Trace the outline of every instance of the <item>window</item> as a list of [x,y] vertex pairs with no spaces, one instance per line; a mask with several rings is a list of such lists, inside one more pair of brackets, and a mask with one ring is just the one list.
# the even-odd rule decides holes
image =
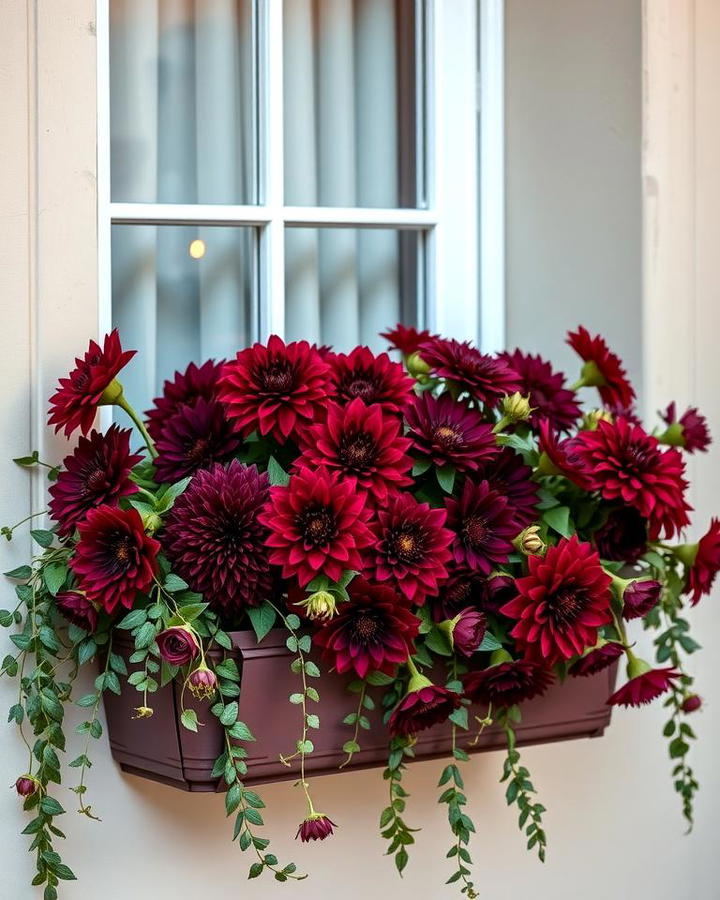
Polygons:
[[99,63],[100,89],[109,98],[100,123],[101,268],[108,272],[108,295],[102,303],[106,324],[119,325],[126,344],[143,351],[128,377],[128,392],[146,405],[174,369],[209,356],[221,357],[272,332],[346,348],[358,343],[383,348],[377,332],[401,320],[474,340],[478,339],[476,72],[476,0],[162,0],[106,0],[99,4],[98,33],[108,40]]

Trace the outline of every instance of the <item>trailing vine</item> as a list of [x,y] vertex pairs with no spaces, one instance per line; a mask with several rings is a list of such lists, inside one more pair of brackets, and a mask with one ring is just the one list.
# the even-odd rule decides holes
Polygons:
[[542,813],[546,811],[543,805],[532,800],[531,794],[535,793],[535,789],[530,779],[530,774],[526,767],[520,765],[520,755],[516,748],[516,736],[511,721],[518,721],[519,712],[517,708],[511,707],[501,715],[500,720],[506,736],[507,744],[507,753],[500,782],[508,782],[506,790],[506,800],[508,805],[517,804],[519,811],[518,825],[521,831],[524,829],[528,839],[526,848],[531,849],[536,846],[539,860],[544,863],[546,856],[546,835],[542,825]]

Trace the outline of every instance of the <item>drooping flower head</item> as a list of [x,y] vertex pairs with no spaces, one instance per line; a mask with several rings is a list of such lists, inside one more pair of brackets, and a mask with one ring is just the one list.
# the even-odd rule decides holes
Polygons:
[[636,394],[627,378],[626,373],[619,358],[610,350],[602,337],[598,335],[593,337],[584,327],[579,326],[577,332],[569,332],[567,342],[584,362],[581,376],[585,385],[597,387],[604,404],[610,406],[631,407]]
[[532,480],[533,470],[523,462],[522,457],[506,446],[492,459],[483,465],[478,477],[488,482],[491,489],[506,498],[508,502],[508,509],[512,510],[519,531],[534,522],[538,518],[537,504],[539,500],[537,483]]
[[700,414],[697,408],[693,407],[688,408],[684,414],[678,418],[675,403],[671,402],[661,417],[669,427],[660,440],[664,443],[682,447],[689,453],[693,453],[697,451],[706,452],[711,442],[710,434],[706,418]]
[[549,421],[541,421],[539,425],[538,448],[541,455],[538,470],[542,475],[561,475],[585,490],[590,490],[590,482],[586,469],[586,464],[575,448],[579,437],[561,439],[553,429]]
[[201,593],[214,610],[238,613],[249,607],[258,605],[272,593],[272,574],[266,544],[268,532],[261,524],[259,515],[269,495],[267,475],[258,473],[256,466],[246,466],[234,460],[226,467],[216,462],[210,469],[197,471],[186,489],[176,500],[161,535],[163,547],[175,571],[195,591]]
[[622,561],[630,565],[634,564],[647,550],[647,522],[633,506],[622,506],[611,509],[604,524],[593,534],[593,540],[601,558],[611,561]]
[[78,523],[82,521],[89,510],[101,505],[117,505],[118,500],[137,491],[137,487],[129,478],[130,470],[143,459],[142,455],[130,453],[130,430],[122,430],[116,425],[112,425],[105,434],[93,430],[88,438],[81,436],[74,451],[63,460],[63,466],[56,480],[49,488],[50,499],[49,506],[51,516],[59,525],[59,535],[64,536],[72,533]]
[[301,429],[314,421],[327,399],[329,368],[318,352],[305,341],[293,342],[287,345],[277,335],[271,335],[266,346],[259,343],[237,353],[236,359],[225,364],[220,381],[220,399],[226,405],[227,413],[245,438],[256,428],[262,436],[270,435],[283,444],[297,429]]
[[607,699],[607,705],[619,705],[627,707],[638,707],[651,702],[672,688],[674,681],[681,677],[681,673],[671,667],[652,669],[647,663],[642,660],[631,658],[627,668],[629,680]]
[[301,823],[296,834],[296,840],[299,836],[302,842],[306,842],[318,840],[324,840],[333,834],[333,828],[339,827],[324,814],[312,813]]
[[394,329],[381,333],[380,336],[388,340],[390,344],[391,348],[399,350],[405,356],[409,356],[418,351],[420,344],[437,336],[432,336],[428,330],[417,331],[414,327],[408,327],[398,323]]
[[208,700],[213,698],[216,692],[218,680],[214,672],[201,662],[199,666],[191,672],[187,679],[187,684],[193,696],[200,700]]
[[358,346],[349,355],[337,354],[330,360],[331,372],[331,395],[341,404],[346,404],[358,398],[367,404],[379,404],[387,412],[400,412],[412,397],[413,381],[406,373],[401,364],[391,361],[387,353],[373,354],[368,347]]
[[691,595],[691,605],[696,605],[702,596],[710,593],[717,574],[720,569],[720,519],[713,518],[706,533],[697,544],[687,545],[682,545],[676,548],[676,552],[680,559],[685,563],[686,579],[685,591]]
[[447,392],[436,398],[426,391],[415,398],[406,410],[405,416],[409,429],[408,436],[412,441],[413,451],[420,459],[424,459],[439,467],[450,466],[461,472],[476,472],[481,464],[497,456],[499,451],[491,425],[484,421],[480,413],[461,402],[454,400]]
[[447,576],[445,565],[450,559],[449,546],[453,538],[452,532],[445,528],[446,512],[441,509],[433,509],[426,503],[419,503],[410,493],[403,493],[390,498],[386,507],[378,510],[376,518],[371,525],[373,536],[372,545],[365,553],[364,570],[379,582],[386,582],[411,602],[422,606],[426,598],[437,593],[439,582]]
[[156,472],[155,479],[159,482],[175,482],[193,474],[200,469],[209,468],[213,463],[229,461],[241,446],[241,438],[226,417],[224,406],[216,399],[207,400],[199,396],[195,401],[181,406],[176,413],[165,420],[160,435],[156,440],[157,457],[154,462]]
[[610,578],[601,567],[598,554],[588,543],[581,543],[575,534],[570,540],[563,539],[557,546],[549,547],[544,557],[528,556],[528,575],[515,580],[519,594],[500,610],[505,615],[518,621],[510,633],[526,657],[549,665],[582,653],[586,647],[597,644],[599,627],[611,621],[610,600]]
[[308,428],[301,438],[301,456],[297,462],[297,466],[312,468],[322,466],[341,475],[358,490],[368,495],[373,502],[384,503],[389,492],[413,483],[408,474],[413,460],[406,454],[411,441],[402,436],[402,425],[397,417],[385,412],[380,405],[367,406],[358,398],[344,406],[333,403],[328,406],[326,420]]
[[[66,437],[78,428],[85,436],[91,428],[99,405],[114,402],[121,394],[120,386],[113,383],[117,375],[137,351],[123,351],[117,330],[113,330],[110,334],[105,336],[102,348],[93,340],[83,358],[76,358],[75,367],[66,378],[59,378],[59,387],[51,398],[48,424],[55,425],[56,432],[63,428]],[[114,396],[108,396],[105,391],[110,391]]]
[[66,620],[91,634],[96,631],[98,620],[98,611],[94,604],[81,592],[73,590],[59,592],[55,598],[55,603],[58,610]]
[[512,541],[519,531],[514,512],[509,506],[508,498],[491,489],[488,481],[474,482],[466,480],[459,500],[447,498],[445,502],[448,513],[447,526],[456,534],[452,549],[455,562],[486,575],[499,565],[505,563],[513,549]]
[[683,497],[688,483],[684,480],[685,464],[678,450],[674,448],[662,449],[656,438],[648,434],[640,427],[620,418],[614,423],[599,421],[597,430],[580,432],[575,442],[574,449],[583,461],[591,489],[596,490],[608,501],[618,501],[634,507],[648,522],[650,540],[656,540],[662,533],[669,538],[690,523],[687,513],[690,508]]
[[569,667],[568,674],[575,677],[588,677],[602,671],[610,666],[624,654],[624,648],[620,643],[601,640],[596,647],[592,648]]
[[483,403],[494,404],[502,397],[520,390],[519,378],[503,360],[482,353],[468,342],[460,342],[454,339],[432,338],[421,343],[418,349],[423,359],[431,368],[435,375],[446,379],[451,382],[462,392],[466,392],[473,398]]
[[392,737],[410,737],[421,731],[443,722],[460,706],[461,696],[445,688],[434,684],[427,678],[414,671],[406,693],[393,710],[387,724]]
[[70,565],[88,599],[112,614],[119,605],[131,609],[138,594],[149,589],[158,570],[157,555],[160,548],[158,541],[146,534],[141,516],[135,509],[122,509],[104,505],[91,510],[79,525],[80,538]]
[[418,633],[420,623],[417,617],[402,603],[394,590],[386,586],[373,584],[358,575],[351,583],[349,589],[350,600],[339,605],[337,614],[314,633],[313,641],[323,649],[323,660],[340,674],[353,670],[362,680],[371,672],[378,671],[392,676],[398,664],[403,663],[414,650],[413,642]]
[[525,354],[517,348],[513,353],[506,352],[498,355],[518,376],[521,394],[530,396],[530,401],[533,408],[529,420],[533,427],[537,428],[541,420],[547,420],[554,429],[561,431],[568,431],[573,428],[581,413],[575,393],[566,387],[564,375],[553,370],[551,365],[538,355]]
[[634,579],[626,586],[622,595],[623,605],[622,615],[624,619],[629,620],[643,617],[655,607],[659,601],[662,593],[662,585],[654,579],[643,579]]
[[147,428],[153,440],[158,441],[162,436],[166,423],[187,405],[192,405],[200,398],[208,402],[218,398],[220,377],[225,361],[217,361],[211,359],[198,366],[191,362],[183,373],[176,371],[173,380],[164,380],[162,396],[153,399],[153,408],[146,412]]
[[271,532],[267,540],[271,562],[282,567],[282,578],[296,578],[302,588],[321,572],[333,581],[339,581],[344,570],[358,570],[362,569],[360,551],[371,543],[372,536],[367,524],[370,514],[363,495],[357,492],[351,482],[334,473],[320,469],[313,471],[303,467],[291,476],[287,486],[273,486],[269,500],[259,519]]
[[468,658],[472,656],[478,649],[484,638],[487,626],[487,619],[482,612],[472,607],[467,607],[458,613],[451,623],[452,641],[455,651]]
[[552,672],[538,663],[528,660],[512,660],[505,651],[497,651],[492,658],[493,664],[483,670],[471,671],[462,677],[465,696],[474,703],[491,704],[500,707],[508,707],[521,703],[534,697],[543,695],[554,679]]

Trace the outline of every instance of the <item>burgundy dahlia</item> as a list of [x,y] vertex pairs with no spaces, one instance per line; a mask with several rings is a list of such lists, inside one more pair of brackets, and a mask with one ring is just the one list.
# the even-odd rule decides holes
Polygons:
[[569,541],[564,539],[556,546],[548,547],[545,557],[533,556],[528,557],[529,574],[516,580],[518,595],[500,610],[505,615],[518,621],[510,633],[526,657],[549,665],[582,653],[586,647],[596,645],[598,638],[598,628],[611,621],[610,600],[610,578],[601,567],[599,557],[589,544],[580,542],[575,534]]
[[506,352],[498,355],[517,374],[520,384],[520,392],[525,396],[529,395],[532,411],[529,420],[533,427],[538,427],[540,420],[547,420],[554,429],[561,431],[570,431],[581,414],[574,392],[566,387],[564,374],[553,371],[550,364],[538,355],[525,354],[517,348],[513,353]]
[[159,482],[176,482],[202,469],[209,468],[213,463],[229,461],[243,443],[226,417],[224,406],[217,400],[209,400],[199,397],[194,401],[180,407],[177,412],[166,420],[156,441],[157,457],[154,461],[155,469],[155,480]]
[[512,541],[519,531],[514,511],[509,505],[508,498],[491,489],[488,481],[476,483],[466,480],[459,500],[448,498],[444,501],[448,512],[447,525],[456,534],[452,549],[455,562],[488,576],[494,568],[506,562],[513,549]]
[[270,434],[282,444],[299,429],[314,421],[327,399],[329,368],[318,352],[305,341],[293,342],[287,345],[277,335],[271,335],[266,346],[258,343],[237,353],[236,359],[225,364],[220,381],[220,399],[226,406],[228,418],[235,420],[239,431],[246,436],[256,429],[264,436]]
[[502,574],[495,574],[484,580],[482,593],[479,600],[480,607],[484,612],[496,615],[500,613],[503,606],[517,595],[517,588],[515,579],[508,575]]
[[54,483],[49,488],[50,499],[49,507],[52,518],[59,523],[59,532],[62,537],[70,534],[83,519],[89,510],[100,505],[117,505],[119,498],[135,493],[139,489],[129,478],[130,470],[143,459],[142,455],[130,453],[131,430],[120,430],[117,425],[112,425],[105,434],[93,430],[88,438],[81,436],[74,451],[63,460],[63,467]]
[[135,509],[122,509],[104,505],[89,511],[84,521],[78,525],[80,537],[69,565],[80,582],[80,588],[94,604],[102,606],[111,615],[119,605],[131,609],[137,594],[149,590],[158,571],[157,554],[160,548],[160,543],[145,532],[142,518]]
[[430,508],[429,504],[418,502],[409,492],[390,497],[386,507],[378,510],[376,518],[371,525],[373,535],[372,546],[366,550],[363,568],[377,581],[387,583],[414,604],[423,605],[427,597],[437,594],[439,582],[447,576],[446,564],[450,558],[449,546],[454,535],[444,527],[446,510]]
[[448,567],[448,577],[438,587],[437,596],[432,599],[431,608],[433,620],[438,623],[446,620],[453,619],[458,613],[467,608],[481,609],[487,590],[486,586],[487,580],[477,572],[462,566],[451,563]]
[[[121,394],[121,386],[112,382],[137,351],[123,351],[117,330],[113,330],[110,334],[105,336],[102,349],[95,341],[90,341],[89,348],[82,359],[76,358],[75,367],[66,378],[59,378],[59,387],[51,398],[48,424],[55,425],[56,432],[63,428],[68,437],[78,426],[85,435],[91,428],[99,405],[114,402]],[[112,396],[105,393],[109,388]]]
[[697,451],[706,452],[710,444],[711,440],[706,418],[698,412],[697,408],[689,407],[681,417],[677,418],[676,405],[673,401],[668,406],[662,417],[668,426],[668,430],[663,438],[664,443],[672,443],[682,447],[688,452],[692,453]]
[[662,449],[656,438],[648,434],[639,426],[635,426],[623,419],[619,419],[614,423],[599,421],[597,430],[580,432],[575,443],[575,450],[585,464],[585,470],[591,489],[596,490],[608,501],[618,501],[636,508],[648,522],[650,540],[657,540],[663,531],[666,537],[670,537],[690,523],[687,513],[690,508],[683,497],[688,483],[684,480],[685,464],[678,450],[674,448]]
[[[694,554],[691,565],[686,569],[687,577],[685,590],[692,595],[691,600],[692,605],[696,605],[702,596],[710,593],[717,574],[720,569],[720,519],[712,518],[708,532],[700,540],[697,545],[689,545],[690,557]],[[683,547],[677,549],[682,553]]]
[[478,649],[485,635],[487,624],[486,616],[478,610],[468,606],[458,614],[453,621],[452,636],[454,649],[465,657],[471,657]]
[[388,340],[390,344],[391,348],[399,350],[405,356],[409,356],[417,351],[421,343],[422,343],[436,336],[431,336],[428,330],[417,331],[414,327],[408,327],[398,323],[395,328],[380,334],[380,336]]
[[602,559],[613,561],[622,561],[630,565],[634,564],[647,550],[647,522],[633,506],[621,506],[610,511],[605,522],[593,535],[593,540]]
[[183,666],[193,661],[201,649],[194,633],[188,628],[184,626],[172,626],[162,631],[156,638],[160,655],[164,661],[173,666]]
[[301,823],[296,834],[296,840],[299,836],[302,842],[306,842],[325,839],[333,834],[333,828],[339,827],[325,815],[316,813],[312,813]]
[[637,579],[630,582],[626,587],[623,593],[623,605],[622,614],[624,619],[629,620],[643,617],[655,607],[661,598],[662,588],[660,583],[652,579]]
[[402,425],[397,417],[384,412],[380,405],[367,406],[359,398],[344,406],[333,403],[328,406],[326,420],[308,428],[303,434],[301,442],[301,455],[297,462],[298,467],[316,468],[321,466],[341,474],[344,479],[378,503],[384,503],[389,493],[413,483],[408,474],[413,460],[406,454],[411,440],[402,436]]
[[191,362],[183,373],[176,371],[173,381],[165,380],[162,396],[154,399],[152,409],[146,412],[147,428],[152,438],[157,442],[161,437],[166,423],[178,413],[184,406],[193,404],[200,398],[207,401],[216,400],[219,392],[219,380],[225,361],[217,361],[211,359],[198,366]]
[[418,457],[429,461],[437,467],[451,466],[460,472],[476,471],[483,462],[497,456],[498,449],[491,425],[484,421],[480,413],[461,402],[455,400],[447,393],[435,398],[427,391],[416,397],[406,410],[405,417],[409,427],[408,436],[412,441],[413,449]]
[[581,375],[582,382],[587,386],[597,386],[604,405],[611,406],[631,407],[635,396],[635,392],[628,380],[620,359],[610,351],[604,339],[599,335],[592,337],[584,327],[579,326],[577,332],[569,332],[567,342],[584,362]]
[[272,576],[266,543],[269,532],[260,524],[260,513],[268,497],[268,475],[258,473],[256,466],[246,466],[234,459],[227,467],[217,463],[210,469],[197,472],[187,488],[176,500],[161,536],[164,549],[176,573],[184,579],[193,590],[201,593],[215,611],[242,612],[246,607],[257,606],[272,593]]
[[80,591],[68,590],[57,594],[55,598],[56,607],[66,620],[89,633],[94,633],[97,627],[98,617],[98,610],[90,600]]
[[609,667],[624,654],[625,650],[621,644],[614,642],[602,642],[597,646],[591,649],[569,667],[568,674],[572,676],[587,677],[595,674]]
[[271,489],[271,496],[258,520],[271,531],[266,543],[270,550],[270,562],[282,567],[283,578],[296,577],[302,588],[320,573],[335,581],[339,581],[344,570],[361,570],[360,551],[371,543],[372,536],[367,524],[370,514],[362,494],[358,493],[351,482],[337,474],[321,469],[314,471],[302,467],[298,472],[292,475],[287,486],[276,486]]
[[538,486],[532,479],[533,472],[530,466],[525,465],[521,457],[510,448],[502,449],[496,457],[481,468],[479,477],[487,481],[491,489],[507,499],[509,508],[513,513],[519,531],[534,522],[538,518],[537,505],[539,500]]
[[435,337],[421,343],[418,349],[423,359],[431,368],[436,376],[442,377],[452,383],[462,392],[466,392],[477,401],[493,405],[503,396],[514,393],[520,389],[519,378],[503,360],[482,353],[468,342],[460,342],[454,339],[447,340]]
[[411,679],[408,692],[395,708],[388,721],[388,728],[392,737],[409,737],[444,721],[460,706],[461,700],[460,696],[440,686],[435,685],[422,676],[416,676]]
[[349,355],[337,354],[330,361],[331,370],[330,379],[331,385],[330,392],[337,401],[343,405],[358,398],[367,404],[380,404],[386,412],[400,412],[411,399],[414,382],[406,373],[400,363],[391,361],[387,353],[374,355],[368,347],[358,346]]
[[541,475],[561,475],[573,482],[584,490],[590,490],[589,474],[585,462],[576,449],[578,437],[561,439],[548,421],[541,421],[539,425],[538,448],[541,455],[538,470]]
[[414,653],[414,640],[418,633],[420,622],[399,600],[396,592],[387,586],[372,584],[358,576],[351,583],[349,590],[350,600],[339,604],[337,614],[314,633],[313,640],[323,651],[323,659],[341,675],[352,669],[362,680],[371,672],[379,671],[392,676],[398,664],[404,663],[410,654]]
[[[644,663],[640,663],[643,671],[631,678],[607,700],[607,705],[619,705],[627,707],[637,707],[651,702],[672,688],[674,680],[681,677],[681,673],[671,667],[652,669]],[[633,668],[632,662],[628,667],[628,675]]]
[[552,673],[541,665],[529,660],[517,660],[505,659],[507,654],[502,652],[503,661],[494,664],[483,670],[472,671],[463,676],[464,695],[474,703],[492,704],[501,707],[509,707],[543,694],[554,680]]

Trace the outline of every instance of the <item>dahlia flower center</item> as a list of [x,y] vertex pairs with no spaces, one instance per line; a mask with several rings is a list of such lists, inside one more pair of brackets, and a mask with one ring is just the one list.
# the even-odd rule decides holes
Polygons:
[[549,613],[556,625],[569,625],[579,616],[586,606],[586,595],[573,586],[568,586],[558,591],[548,598],[548,607]]
[[442,447],[448,449],[454,448],[461,444],[463,440],[463,434],[458,425],[443,424],[435,427],[433,431],[433,438]]
[[107,483],[107,473],[101,467],[97,466],[86,476],[85,485],[87,492],[96,492],[101,490]]
[[358,373],[353,373],[352,379],[346,385],[346,390],[347,394],[354,398],[359,398],[365,401],[373,400],[376,395],[376,386],[373,380],[369,376]]
[[325,544],[336,535],[335,519],[330,510],[323,508],[307,511],[301,519],[300,526],[305,541],[313,546],[320,546]]
[[377,455],[377,444],[371,435],[363,431],[354,435],[350,435],[343,439],[338,455],[341,462],[346,468],[357,470],[366,469],[374,463]]
[[190,462],[199,463],[205,460],[209,454],[210,446],[210,442],[209,438],[199,437],[194,442],[186,451],[186,457]]
[[292,389],[294,381],[292,369],[288,363],[284,361],[278,361],[268,365],[262,373],[261,378],[261,383],[264,389],[271,393],[279,394],[286,393]]
[[400,561],[406,563],[410,563],[418,561],[422,557],[424,548],[421,535],[415,530],[406,528],[399,531],[392,535],[388,543],[388,548],[391,555],[396,557]]
[[123,533],[113,537],[111,541],[111,553],[113,558],[121,565],[126,565],[130,559],[132,545],[132,541],[129,535]]
[[363,611],[356,619],[353,625],[354,636],[364,644],[368,644],[372,642],[377,638],[380,628],[377,618],[367,611]]
[[654,448],[644,446],[635,444],[627,447],[626,462],[636,470],[644,471],[656,460],[657,454]]
[[487,539],[489,532],[486,520],[479,516],[472,516],[464,521],[462,529],[463,537],[466,544],[472,547],[477,547],[482,546]]

